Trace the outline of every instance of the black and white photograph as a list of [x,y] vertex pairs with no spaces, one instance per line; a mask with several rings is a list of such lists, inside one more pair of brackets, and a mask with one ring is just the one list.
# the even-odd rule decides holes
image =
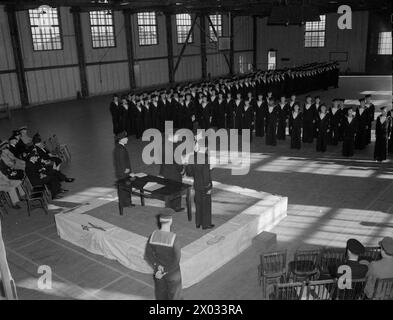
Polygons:
[[[263,309],[278,300],[358,300],[393,300],[393,134],[392,83],[392,3],[388,0],[0,0],[0,300],[64,300],[124,300],[146,304],[127,307],[143,313],[137,319],[203,317],[232,316],[241,318],[250,312],[244,301],[263,300]],[[161,301],[175,300],[170,308]],[[193,300],[193,307],[184,307]]]

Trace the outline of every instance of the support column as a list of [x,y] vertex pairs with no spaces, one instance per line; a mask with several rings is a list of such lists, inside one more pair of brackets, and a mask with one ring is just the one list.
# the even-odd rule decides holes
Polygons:
[[230,75],[233,75],[234,73],[234,49],[233,30],[234,24],[233,19],[234,21],[234,17],[231,13],[230,16],[230,20],[229,18],[230,28],[230,50],[229,54],[230,68]]
[[200,35],[201,53],[201,57],[202,75],[202,79],[205,80],[207,79],[207,63],[206,44],[206,17],[205,13],[201,13],[199,17],[200,17]]
[[16,72],[21,103],[22,107],[28,105],[29,103],[25,72],[23,58],[21,48],[18,29],[16,14],[15,8],[7,5],[6,9],[8,20],[11,41],[13,53],[14,61]]
[[253,16],[253,64],[254,72],[257,68],[257,16]]
[[88,87],[85,56],[83,40],[81,23],[80,8],[76,7],[72,7],[70,11],[71,11],[73,18],[74,29],[76,45],[77,52],[78,62],[80,76],[81,90],[81,94],[83,98],[89,96]]
[[172,84],[175,82],[174,59],[173,61],[173,46],[172,27],[171,14],[168,12],[165,13],[166,28],[167,48],[168,63],[169,83]]
[[124,22],[127,50],[128,66],[129,80],[130,88],[133,89],[136,87],[135,75],[134,70],[134,64],[133,39],[131,29],[132,29],[131,22],[131,10],[123,10]]

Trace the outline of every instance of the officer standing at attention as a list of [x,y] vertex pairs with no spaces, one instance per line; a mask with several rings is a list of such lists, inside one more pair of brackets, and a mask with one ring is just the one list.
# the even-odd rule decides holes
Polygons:
[[131,181],[135,180],[135,178],[130,177],[131,171],[131,166],[128,152],[126,148],[126,145],[128,142],[127,132],[123,131],[123,132],[117,134],[115,138],[116,142],[114,152],[114,161],[115,171],[117,182],[118,195],[119,203],[119,209],[120,215],[123,215],[123,207],[133,207],[131,199]]
[[202,230],[214,228],[214,224],[212,224],[212,200],[211,196],[212,190],[212,183],[209,160],[209,156],[207,148],[200,145],[202,142],[203,137],[197,135],[195,138],[194,153],[190,156],[194,158],[192,163],[187,164],[190,159],[186,159],[186,174],[194,178],[194,182],[193,184],[195,192],[194,198],[196,211],[195,216],[196,228],[202,227]]
[[159,217],[160,229],[153,232],[150,237],[147,244],[145,253],[146,259],[153,267],[154,272],[155,290],[156,300],[182,300],[182,283],[180,266],[181,248],[175,233],[171,232],[172,218],[171,214],[160,214]]

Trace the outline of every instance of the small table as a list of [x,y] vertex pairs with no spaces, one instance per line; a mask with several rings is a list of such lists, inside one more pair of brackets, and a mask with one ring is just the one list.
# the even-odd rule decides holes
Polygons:
[[[145,204],[145,198],[150,198],[157,199],[163,201],[168,202],[180,196],[186,195],[187,212],[188,220],[191,221],[192,219],[191,204],[191,185],[164,178],[151,175],[147,175],[143,177],[135,177],[135,180],[131,182],[131,193],[140,196],[141,204],[143,207]],[[158,183],[164,186],[160,188],[151,192],[144,189],[144,187],[148,182]]]

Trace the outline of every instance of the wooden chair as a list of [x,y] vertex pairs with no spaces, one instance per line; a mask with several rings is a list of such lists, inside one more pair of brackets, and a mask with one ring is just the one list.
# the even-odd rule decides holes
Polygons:
[[335,270],[337,269],[339,265],[343,264],[345,260],[345,249],[343,248],[324,248],[321,253],[320,261],[319,264],[319,268],[321,277],[330,277],[330,273],[331,269]]
[[0,104],[0,119],[3,118],[11,119],[11,114],[10,109],[8,103],[4,103],[6,104]]
[[393,278],[389,278],[385,279],[377,279],[375,283],[374,289],[371,300],[393,300]]
[[319,278],[319,264],[321,253],[321,249],[307,249],[305,250],[296,250],[294,257],[294,261],[290,262],[288,270],[288,279],[292,278],[294,282],[311,280],[315,280]]
[[337,300],[360,300],[364,299],[365,294],[364,293],[364,288],[366,283],[366,279],[364,278],[362,279],[353,279],[351,283],[352,288],[350,289],[341,289],[337,287],[336,286],[336,291],[334,295],[334,299]]
[[60,144],[60,156],[62,160],[62,161],[66,163],[71,162],[71,154],[67,145],[66,144],[62,144],[61,146]]
[[336,280],[332,279],[327,280],[311,281],[306,283],[306,288],[305,293],[304,300],[330,300],[334,297],[333,296],[336,289]]
[[366,247],[365,249],[365,253],[359,257],[359,261],[364,260],[366,260],[370,262],[373,261],[380,260],[381,258],[381,249],[379,246],[376,246],[372,247]]
[[38,204],[37,208],[38,207],[41,208],[46,212],[44,213],[48,214],[48,197],[46,193],[45,188],[46,187],[41,187],[39,188],[44,188],[41,192],[33,188],[31,184],[26,175],[25,177],[22,181],[22,189],[24,190],[25,194],[22,198],[21,200],[25,202],[26,202],[27,206],[28,214],[29,217],[31,214],[31,210],[34,209],[33,204]]
[[33,193],[40,192],[42,192],[44,195],[48,203],[51,201],[52,197],[51,193],[49,190],[46,185],[37,186],[33,186],[27,176],[25,176],[24,181],[24,182],[29,189],[30,191],[31,189]]
[[267,287],[272,284],[282,282],[285,280],[286,276],[287,250],[272,252],[260,255],[260,264],[258,267],[258,272],[259,282],[262,287],[262,295],[264,299],[267,298]]
[[275,300],[300,300],[303,295],[303,294],[305,287],[305,283],[303,282],[294,282],[290,283],[278,283],[274,285],[274,293],[272,298]]

